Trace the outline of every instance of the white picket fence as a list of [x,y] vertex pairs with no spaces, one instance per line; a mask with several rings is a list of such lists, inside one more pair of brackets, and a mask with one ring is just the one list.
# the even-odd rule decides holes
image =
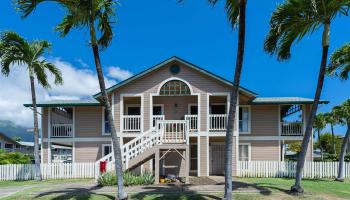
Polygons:
[[[50,164],[42,164],[41,167],[42,179],[62,179],[83,178],[94,178],[96,173],[96,168],[95,163],[54,163]],[[35,176],[35,164],[8,164],[6,165],[0,165],[0,181],[11,180],[33,180]]]
[[[290,161],[283,162],[277,161],[239,161],[238,164],[237,176],[242,177],[252,177],[260,178],[258,177],[270,178],[287,177],[291,177],[289,178],[295,177],[296,167],[296,162]],[[303,174],[303,178],[335,178],[338,173],[338,162],[306,162],[304,167]],[[345,163],[344,172],[345,178],[350,178],[350,162]]]

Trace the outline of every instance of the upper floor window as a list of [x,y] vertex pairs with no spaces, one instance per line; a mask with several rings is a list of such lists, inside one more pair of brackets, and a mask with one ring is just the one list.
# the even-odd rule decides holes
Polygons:
[[111,129],[110,124],[108,120],[108,116],[106,110],[104,109],[103,108],[104,112],[104,131],[103,129],[104,133],[105,134],[109,134],[111,133]]
[[167,82],[161,87],[160,91],[160,95],[167,96],[178,96],[187,95],[191,95],[191,92],[189,86],[185,83],[179,80],[172,80]]
[[239,110],[239,131],[245,133],[251,132],[250,131],[250,123],[249,125],[250,121],[250,116],[249,107],[240,107]]

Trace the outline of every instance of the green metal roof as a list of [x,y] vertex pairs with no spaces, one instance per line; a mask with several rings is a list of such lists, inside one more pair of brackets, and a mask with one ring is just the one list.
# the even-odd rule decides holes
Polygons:
[[[255,98],[255,99],[251,101],[251,104],[255,105],[274,104],[312,104],[314,100],[314,99],[309,98],[295,97],[264,97],[259,98]],[[320,100],[320,103],[323,104],[327,104],[330,102],[325,100]]]
[[[55,100],[40,102],[37,103],[37,107],[62,107],[81,106],[103,106],[97,100],[93,99],[85,99],[81,100]],[[24,104],[25,107],[32,107],[32,104]]]
[[[234,85],[233,84],[232,82],[226,79],[215,74],[204,69],[185,60],[175,56],[165,60],[160,63],[141,72],[125,80],[120,82],[113,86],[107,89],[107,93],[111,92],[120,87],[126,84],[143,76],[148,73],[157,69],[173,61],[177,61],[182,63],[192,68],[220,81],[230,86]],[[240,86],[240,90],[252,96],[257,96],[257,93],[254,92],[246,88]],[[101,94],[102,93],[98,93],[94,95],[94,98],[98,98]]]

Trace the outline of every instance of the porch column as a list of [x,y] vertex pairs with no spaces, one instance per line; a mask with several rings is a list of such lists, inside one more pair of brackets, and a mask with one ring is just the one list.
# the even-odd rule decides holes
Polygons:
[[207,136],[199,136],[198,139],[198,171],[198,176],[208,176],[209,174],[209,137]]
[[159,157],[160,159],[159,154],[159,150],[160,152],[159,148],[158,148],[155,153],[155,184],[159,184],[159,177],[160,169],[160,165],[159,161],[160,163]]

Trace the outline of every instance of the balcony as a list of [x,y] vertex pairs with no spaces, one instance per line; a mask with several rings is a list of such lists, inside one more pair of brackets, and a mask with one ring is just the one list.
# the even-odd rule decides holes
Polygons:
[[61,138],[72,137],[73,135],[73,124],[52,124],[51,127],[51,137]]
[[227,115],[225,114],[210,114],[209,117],[209,131],[216,131],[221,132],[226,130],[227,119]]
[[122,130],[125,132],[140,132],[141,130],[141,116],[139,115],[123,115],[122,118]]
[[303,136],[304,128],[303,122],[281,122],[281,135],[284,136]]

